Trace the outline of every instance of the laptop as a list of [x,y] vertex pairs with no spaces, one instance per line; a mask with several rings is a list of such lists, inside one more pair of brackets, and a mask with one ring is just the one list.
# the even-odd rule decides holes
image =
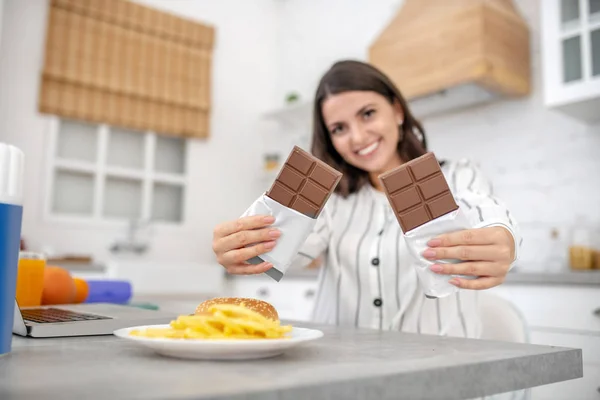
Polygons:
[[20,309],[15,298],[13,329],[13,333],[22,336],[38,338],[99,335],[112,335],[115,330],[130,327],[143,325],[166,324],[177,318],[177,314],[153,310],[142,309],[137,307],[104,303],[95,303],[33,307]]

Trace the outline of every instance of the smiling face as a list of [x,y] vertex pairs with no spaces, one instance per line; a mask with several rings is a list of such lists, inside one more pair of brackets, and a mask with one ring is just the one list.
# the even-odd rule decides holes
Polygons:
[[328,96],[322,103],[322,116],[331,138],[332,143],[336,150],[346,162],[369,173],[371,177],[371,181],[378,186],[376,176],[393,168],[402,163],[397,151],[397,146],[400,139],[400,131],[399,127],[403,119],[403,114],[399,103],[391,104],[384,96],[372,91],[348,91]]

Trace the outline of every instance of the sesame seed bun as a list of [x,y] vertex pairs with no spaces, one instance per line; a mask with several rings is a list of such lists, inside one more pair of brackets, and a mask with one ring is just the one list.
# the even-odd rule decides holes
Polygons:
[[245,307],[254,311],[264,316],[264,317],[275,321],[279,321],[279,317],[275,308],[269,303],[258,299],[250,298],[226,297],[220,297],[207,300],[198,305],[195,311],[196,315],[208,313],[211,306],[217,304],[230,304],[239,305],[243,303]]

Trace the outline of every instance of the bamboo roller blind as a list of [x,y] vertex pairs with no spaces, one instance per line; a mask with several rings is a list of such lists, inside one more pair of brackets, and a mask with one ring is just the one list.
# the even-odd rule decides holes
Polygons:
[[39,98],[39,111],[64,117],[140,130],[149,130],[166,135],[203,138],[209,135],[211,65],[214,27],[187,20],[124,0],[51,0],[49,11],[44,65]]

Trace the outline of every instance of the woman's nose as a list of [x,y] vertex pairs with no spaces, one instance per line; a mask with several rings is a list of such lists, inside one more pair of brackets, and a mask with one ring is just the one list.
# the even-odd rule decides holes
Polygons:
[[368,139],[368,135],[365,129],[359,125],[358,124],[353,126],[352,126],[350,130],[351,136],[350,134],[351,140],[353,145],[360,145],[365,143]]

